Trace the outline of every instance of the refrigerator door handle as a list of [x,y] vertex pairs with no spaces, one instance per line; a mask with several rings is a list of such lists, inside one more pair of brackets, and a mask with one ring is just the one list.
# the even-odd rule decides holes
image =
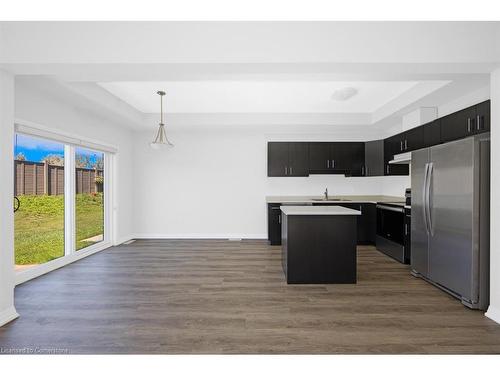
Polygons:
[[431,236],[435,235],[434,234],[431,211],[431,186],[433,178],[433,163],[431,162],[428,167],[427,189],[426,198],[426,203],[427,209],[426,207],[427,215],[427,221],[429,229]]
[[425,229],[427,234],[429,234],[429,229],[427,219],[427,185],[428,177],[429,163],[425,163],[424,179],[422,191],[422,208],[423,218]]

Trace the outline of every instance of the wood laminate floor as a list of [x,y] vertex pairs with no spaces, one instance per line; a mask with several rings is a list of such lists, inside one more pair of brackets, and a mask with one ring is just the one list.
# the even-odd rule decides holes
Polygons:
[[402,265],[367,246],[358,247],[358,283],[354,285],[286,285],[280,263],[280,248],[268,246],[266,241],[178,240],[139,240],[131,244],[109,249],[24,284],[16,288],[16,306],[21,317],[0,329],[0,350],[25,348],[62,349],[74,353],[500,353],[500,326],[485,317],[482,312],[466,309],[458,301],[425,282],[410,275],[408,266]]

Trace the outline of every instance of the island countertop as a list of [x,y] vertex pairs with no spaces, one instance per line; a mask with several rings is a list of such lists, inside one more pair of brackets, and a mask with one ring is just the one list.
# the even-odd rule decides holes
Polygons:
[[281,206],[281,211],[286,215],[302,215],[306,216],[313,215],[361,215],[360,211],[340,206]]

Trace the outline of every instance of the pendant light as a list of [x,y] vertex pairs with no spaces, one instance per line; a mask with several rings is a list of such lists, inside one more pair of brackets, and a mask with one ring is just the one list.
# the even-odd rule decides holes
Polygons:
[[163,97],[166,93],[163,91],[159,91],[156,93],[160,96],[161,116],[158,130],[157,132],[154,140],[150,144],[151,147],[155,149],[160,149],[168,147],[172,147],[174,146],[168,139],[166,135],[165,129],[165,125],[163,122]]

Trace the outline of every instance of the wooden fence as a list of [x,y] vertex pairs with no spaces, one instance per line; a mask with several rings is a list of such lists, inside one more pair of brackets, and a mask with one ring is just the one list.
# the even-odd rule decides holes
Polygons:
[[[64,194],[64,167],[44,163],[16,160],[14,170],[14,193],[16,196],[21,195],[60,195]],[[83,168],[76,168],[75,174],[76,176],[76,194],[102,192],[103,183],[96,183],[96,177],[102,180],[103,174],[102,170]]]

